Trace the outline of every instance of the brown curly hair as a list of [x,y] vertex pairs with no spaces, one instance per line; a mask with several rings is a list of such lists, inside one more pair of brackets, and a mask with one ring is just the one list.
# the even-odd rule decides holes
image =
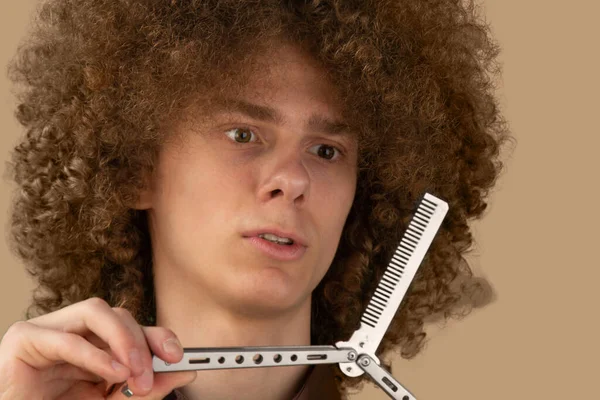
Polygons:
[[[157,154],[173,122],[182,119],[195,103],[219,91],[236,91],[259,66],[254,59],[284,39],[305,49],[317,60],[340,92],[345,120],[359,133],[359,164],[356,193],[334,260],[325,276],[313,293],[311,344],[330,344],[347,339],[359,326],[362,315],[423,194],[428,192],[450,203],[448,213],[379,348],[378,357],[398,346],[403,358],[413,358],[425,345],[424,320],[434,317],[460,317],[491,300],[491,286],[483,279],[474,277],[464,256],[473,242],[467,219],[480,218],[487,206],[485,200],[504,166],[498,159],[502,143],[513,140],[494,96],[494,76],[501,72],[497,58],[500,51],[486,23],[481,22],[476,5],[455,0],[58,0],[41,2],[36,11],[35,25],[8,65],[9,80],[24,85],[14,93],[18,100],[15,115],[27,133],[14,150],[8,168],[17,185],[12,210],[10,246],[39,284],[25,318],[49,312],[90,297],[100,297],[113,306],[127,307],[141,325],[154,325],[155,310],[150,239],[145,211],[133,209],[145,175],[153,170]],[[334,368],[340,389],[361,387],[366,375],[350,379]]]

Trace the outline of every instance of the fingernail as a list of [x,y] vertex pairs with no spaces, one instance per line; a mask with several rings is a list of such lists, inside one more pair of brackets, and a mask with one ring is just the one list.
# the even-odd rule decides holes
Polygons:
[[139,374],[143,369],[143,366],[139,350],[135,349],[129,352],[129,357],[132,370],[132,374],[135,375]]
[[177,355],[183,352],[182,346],[181,345],[179,341],[175,338],[172,338],[167,340],[163,343],[163,347],[165,351],[171,354]]
[[128,384],[126,384],[122,387],[121,391],[127,398],[132,397],[134,395],[132,391],[129,389]]
[[134,379],[136,386],[138,386],[143,389],[141,390],[147,391],[151,390],[153,385],[153,371],[149,370],[150,369],[145,369],[143,373],[139,376]]

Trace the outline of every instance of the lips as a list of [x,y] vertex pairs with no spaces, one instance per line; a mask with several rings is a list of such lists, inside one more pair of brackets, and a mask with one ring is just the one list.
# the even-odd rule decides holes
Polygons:
[[302,235],[292,232],[287,232],[280,230],[276,228],[271,228],[268,227],[264,228],[257,229],[241,233],[243,237],[256,237],[260,234],[270,233],[282,238],[289,238],[293,240],[295,245],[299,245],[304,247],[308,247],[307,242]]
[[257,236],[253,236],[243,239],[262,254],[272,259],[275,259],[281,261],[295,261],[301,259],[307,250],[307,247],[295,242],[293,245],[284,245],[275,243]]

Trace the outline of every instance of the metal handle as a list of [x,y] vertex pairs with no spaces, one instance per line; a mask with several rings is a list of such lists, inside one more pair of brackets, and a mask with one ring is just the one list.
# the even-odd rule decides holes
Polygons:
[[382,367],[376,364],[374,360],[367,354],[360,354],[356,363],[364,371],[393,399],[402,400],[416,400],[415,396],[405,388],[397,381]]
[[154,355],[152,360],[154,372],[171,372],[189,370],[204,370],[285,366],[353,362],[357,357],[357,352],[350,348],[343,348],[339,349],[333,346],[291,346],[287,347],[273,346],[263,347],[185,348],[182,360],[177,363],[169,363]]

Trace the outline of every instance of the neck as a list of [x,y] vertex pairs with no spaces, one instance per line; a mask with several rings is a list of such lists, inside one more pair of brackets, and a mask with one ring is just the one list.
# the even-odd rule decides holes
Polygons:
[[[212,294],[207,288],[199,287],[199,282],[166,269],[155,268],[156,324],[171,329],[177,336],[184,347],[221,347],[310,345],[311,300],[310,296],[295,307],[286,310],[261,307],[254,307],[250,304],[227,300]],[[253,368],[213,370],[199,371],[195,381],[179,389],[189,400],[204,399],[211,399],[215,400],[237,398],[240,393],[244,393],[244,399],[289,400],[299,391],[310,366],[302,365],[289,367]]]

